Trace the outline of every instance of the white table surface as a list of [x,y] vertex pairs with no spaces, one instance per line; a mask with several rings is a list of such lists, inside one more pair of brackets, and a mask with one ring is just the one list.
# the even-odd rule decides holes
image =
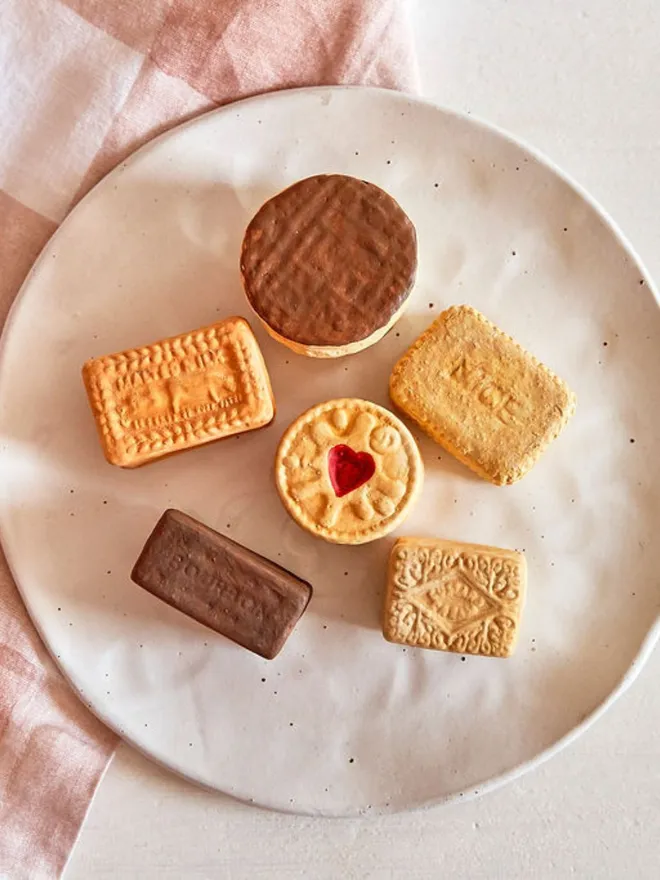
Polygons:
[[[633,687],[597,725],[567,751],[514,784],[473,802],[380,819],[327,820],[279,815],[244,806],[225,797],[200,791],[121,745],[101,785],[65,875],[65,880],[174,878],[355,880],[430,880],[450,875],[454,880],[549,880],[553,878],[657,878],[660,872],[660,654],[658,648]],[[425,97],[497,123],[545,152],[592,192],[625,230],[656,280],[660,278],[660,106],[657,64],[660,59],[660,2],[652,0],[413,0],[413,18]]]

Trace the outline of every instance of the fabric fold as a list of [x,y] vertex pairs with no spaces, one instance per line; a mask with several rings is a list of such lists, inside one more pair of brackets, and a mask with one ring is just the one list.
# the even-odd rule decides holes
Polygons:
[[[0,0],[0,56],[3,65],[0,95],[0,324],[4,323],[9,307],[36,256],[70,209],[104,174],[148,139],[204,111],[239,98],[274,89],[320,84],[361,84],[414,91],[418,84],[406,0],[79,0]],[[30,622],[4,558],[0,555],[0,877],[15,880],[60,877],[96,789],[116,744],[116,736],[90,714],[57,670]],[[6,427],[0,424],[0,451]]]

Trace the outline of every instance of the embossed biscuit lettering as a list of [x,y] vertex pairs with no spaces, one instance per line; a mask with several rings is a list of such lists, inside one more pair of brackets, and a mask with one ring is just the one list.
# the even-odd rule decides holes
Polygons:
[[235,405],[240,402],[240,396],[236,394],[238,383],[235,375],[227,368],[222,372],[216,370],[209,374],[198,373],[186,374],[167,379],[156,379],[147,385],[143,378],[136,385],[126,386],[127,390],[121,397],[117,409],[125,425],[139,430],[154,425],[168,424],[176,422],[180,416],[191,417],[200,413]]
[[235,623],[242,617],[251,619],[261,624],[268,615],[269,598],[271,606],[277,606],[282,602],[279,594],[265,585],[261,585],[262,597],[257,596],[258,584],[246,581],[243,589],[235,582],[226,583],[218,573],[214,560],[201,557],[194,562],[189,559],[185,560],[181,554],[176,554],[165,561],[165,576],[171,576],[179,569],[190,584],[194,584],[197,588],[204,588],[208,595],[207,605],[213,609],[220,603],[222,612]]
[[575,396],[560,378],[472,307],[463,305],[449,307],[422,333],[395,366],[390,378],[390,394],[394,402],[449,452],[481,476],[497,485],[511,484],[525,475],[563,429],[575,410]]
[[311,598],[312,588],[308,583],[251,550],[231,540],[180,511],[169,509],[163,514],[148,539],[131,573],[132,580],[150,593],[202,624],[267,659],[271,659],[277,655]]
[[239,594],[237,586],[233,583],[230,583],[222,592],[222,597],[225,602],[234,603],[236,602]]
[[177,552],[178,553],[173,553],[169,556],[163,559],[163,564],[166,568],[169,575],[174,575],[179,571],[185,560],[183,553]]
[[467,359],[463,356],[449,374],[452,379],[468,391],[472,393],[479,402],[490,409],[497,418],[505,424],[514,424],[521,407],[520,403],[513,395],[498,384],[488,372],[485,366],[481,364],[470,364]]
[[185,576],[190,579],[196,579],[199,575],[199,569],[197,565],[190,561],[188,561],[183,571]]
[[140,348],[88,361],[83,368],[83,377],[106,457],[111,463],[131,467],[181,449],[185,449],[239,432],[264,426],[272,420],[274,409],[270,384],[263,359],[247,322],[240,318],[232,318],[207,328]]
[[[229,369],[222,370],[216,368],[214,371],[206,374],[200,373],[173,378],[169,380],[167,387],[169,394],[172,408],[175,413],[179,412],[185,407],[190,410],[206,408],[210,404],[218,404],[231,395],[235,395],[237,388],[237,379]],[[234,400],[238,399],[234,396]]]
[[[237,621],[241,615],[261,624],[268,615],[268,608],[266,596],[261,601],[255,594],[242,590],[233,583],[227,587],[217,580],[216,585],[220,592],[224,604],[223,611]],[[262,585],[262,589],[279,600],[276,593]],[[248,588],[256,589],[256,585],[249,583]]]

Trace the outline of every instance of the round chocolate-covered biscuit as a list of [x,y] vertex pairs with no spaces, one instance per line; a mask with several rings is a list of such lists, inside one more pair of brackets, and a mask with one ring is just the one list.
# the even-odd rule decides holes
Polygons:
[[241,257],[241,269],[246,294],[253,309],[269,328],[282,338],[304,346],[342,347],[366,339],[391,324],[402,311],[414,283],[417,260],[417,242],[414,226],[404,211],[392,197],[374,184],[343,175],[318,175],[300,181],[267,201],[251,221],[244,236]]

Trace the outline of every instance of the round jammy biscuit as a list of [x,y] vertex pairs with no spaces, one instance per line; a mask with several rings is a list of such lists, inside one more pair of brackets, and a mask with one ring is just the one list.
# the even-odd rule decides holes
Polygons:
[[384,408],[366,400],[349,398],[328,401],[311,408],[296,419],[284,433],[276,455],[275,476],[278,491],[285,507],[294,520],[306,530],[333,543],[360,544],[381,538],[402,523],[421,490],[423,479],[423,465],[418,447],[411,433],[396,416]]
[[388,193],[373,184],[346,175],[319,175],[299,181],[266,202],[248,225],[242,244],[241,269],[244,288],[248,301],[271,335],[298,353],[316,357],[336,357],[360,351],[378,341],[401,316],[413,287],[417,264],[417,239],[414,226],[402,208]]

